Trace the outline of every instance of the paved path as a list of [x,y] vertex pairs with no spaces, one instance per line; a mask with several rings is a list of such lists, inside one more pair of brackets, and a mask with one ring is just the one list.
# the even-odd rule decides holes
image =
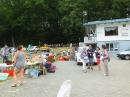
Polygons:
[[111,58],[111,62],[109,62],[110,77],[109,75],[108,77],[101,75],[103,74],[103,70],[101,71],[97,71],[97,66],[94,66],[94,70],[88,70],[87,73],[83,73],[82,68],[82,66],[77,66],[75,62],[73,61],[59,62],[53,63],[57,65],[57,68],[56,73],[50,73],[45,76],[40,76],[39,78],[33,79],[28,75],[25,76],[25,79],[24,86],[12,87],[10,87],[13,81],[11,80],[0,83],[0,97],[56,97],[61,85],[64,81],[69,79],[70,81],[71,79],[72,83],[71,97],[130,97],[130,60],[120,60],[116,58]]

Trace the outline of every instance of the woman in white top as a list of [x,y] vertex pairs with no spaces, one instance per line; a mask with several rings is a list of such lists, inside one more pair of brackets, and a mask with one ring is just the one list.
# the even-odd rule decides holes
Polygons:
[[87,52],[86,47],[83,47],[83,52],[82,50],[80,57],[81,55],[81,60],[83,64],[83,72],[86,73],[87,72],[86,69],[86,63],[88,62],[87,58],[88,60],[88,56]]

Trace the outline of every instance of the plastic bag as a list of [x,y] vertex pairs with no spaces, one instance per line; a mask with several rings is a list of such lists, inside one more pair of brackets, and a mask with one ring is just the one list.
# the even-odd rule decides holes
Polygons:
[[102,61],[103,57],[102,55],[100,58],[101,62]]
[[68,80],[64,81],[64,82],[61,86],[59,91],[57,97],[70,97],[71,85],[72,82],[69,80]]
[[25,74],[29,74],[30,70],[29,69],[25,69],[24,75]]

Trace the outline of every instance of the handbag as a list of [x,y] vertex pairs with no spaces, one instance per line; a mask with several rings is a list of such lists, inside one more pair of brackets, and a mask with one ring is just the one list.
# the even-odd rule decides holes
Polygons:
[[85,58],[84,56],[84,60],[88,59],[87,55]]
[[87,54],[83,51],[85,54],[86,56],[82,59],[87,60],[88,59]]

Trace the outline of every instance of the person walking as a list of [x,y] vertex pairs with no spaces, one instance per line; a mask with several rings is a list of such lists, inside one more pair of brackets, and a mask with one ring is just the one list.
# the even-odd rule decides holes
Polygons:
[[70,56],[70,48],[68,48],[68,56]]
[[75,48],[73,46],[71,52],[70,50],[70,55],[71,59],[69,60],[75,60]]
[[31,45],[29,43],[28,48],[29,53],[30,51],[30,49]]
[[91,45],[89,45],[89,49],[87,50],[89,62],[88,64],[88,68],[86,69],[90,69],[90,66],[93,71],[93,69],[92,65],[93,67],[93,58],[94,50],[93,50]]
[[22,45],[20,45],[17,47],[17,51],[14,56],[14,83],[10,86],[15,87],[17,86],[17,73],[20,72],[20,85],[22,86],[23,85],[24,75],[25,61],[26,56],[24,52],[23,51]]
[[101,71],[100,60],[101,52],[99,47],[96,47],[96,56],[98,68],[99,71]]
[[106,46],[104,45],[102,45],[102,49],[101,53],[102,51],[102,56],[101,60],[102,60],[105,73],[104,76],[108,76],[109,75],[108,64],[108,56],[109,58],[108,53],[106,49]]
[[6,45],[5,44],[4,48],[1,49],[2,59],[2,63],[5,63],[3,62],[8,61],[8,57],[10,53],[9,50],[8,46]]
[[83,64],[83,72],[86,73],[87,72],[86,69],[86,64],[88,61],[87,62],[88,56],[87,52],[86,47],[83,47],[83,52],[82,50],[80,57],[81,55],[81,60]]
[[22,51],[25,52],[26,50],[26,48],[22,45],[21,44],[22,48]]

